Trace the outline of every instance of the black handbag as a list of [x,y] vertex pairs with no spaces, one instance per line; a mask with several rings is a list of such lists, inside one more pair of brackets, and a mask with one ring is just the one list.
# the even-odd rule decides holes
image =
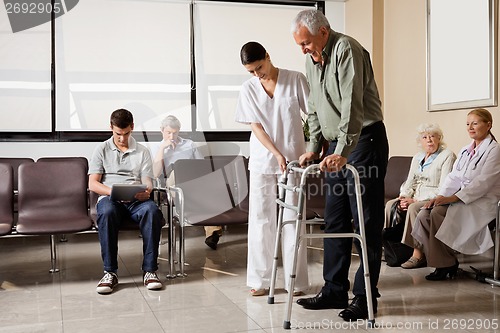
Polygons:
[[384,249],[384,257],[387,265],[393,267],[399,266],[410,258],[413,252],[413,248],[401,243],[401,240],[403,235],[405,224],[406,211],[402,211],[398,209],[399,201],[398,199],[391,207],[390,216],[391,222],[391,226],[383,229],[382,234],[382,241]]

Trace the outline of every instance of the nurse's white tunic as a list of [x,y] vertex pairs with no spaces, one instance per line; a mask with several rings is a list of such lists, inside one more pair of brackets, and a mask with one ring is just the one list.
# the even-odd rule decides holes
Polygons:
[[[300,111],[306,113],[307,98],[309,93],[307,81],[304,75],[300,73],[279,68],[278,78],[273,97],[269,97],[257,77],[253,77],[243,84],[240,94],[236,112],[235,121],[243,123],[260,123],[273,142],[276,147],[285,157],[287,161],[297,160],[305,151],[305,145]],[[250,179],[249,210],[248,243],[247,286],[256,289],[268,288],[270,284],[277,221],[276,202],[276,187],[278,176],[281,172],[278,164],[272,153],[266,149],[252,132],[250,139],[250,157],[249,161]],[[291,270],[295,238],[295,227],[292,223],[283,227],[282,238],[282,252],[285,282],[285,288],[288,287]],[[304,242],[299,251],[295,291],[302,291],[308,288],[306,246]],[[296,214],[288,209],[284,211],[284,220],[295,219]],[[291,203],[297,200],[296,196],[288,195],[286,201]]]

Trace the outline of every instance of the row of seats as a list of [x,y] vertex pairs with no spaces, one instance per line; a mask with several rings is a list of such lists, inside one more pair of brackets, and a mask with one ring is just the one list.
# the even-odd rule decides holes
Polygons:
[[[0,236],[8,237],[34,235],[50,235],[52,272],[56,271],[56,248],[55,236],[95,230],[97,194],[88,190],[88,160],[83,157],[52,157],[35,160],[28,158],[0,158],[0,183],[4,184],[0,191]],[[202,190],[210,189],[206,196],[195,196],[190,190],[185,188],[187,208],[184,212],[185,219],[176,219],[182,227],[189,224],[198,225],[225,225],[237,223],[248,223],[248,178],[247,171],[248,159],[238,156],[210,156],[203,160],[199,160],[194,164],[179,162],[176,178],[181,185],[193,186],[196,181],[188,182],[189,179],[206,171],[212,181],[215,174],[224,178],[217,177],[217,184],[209,184],[193,192],[200,195]],[[207,198],[224,198],[224,193],[230,205],[218,214],[207,215]],[[123,223],[123,229],[138,229],[134,223]],[[209,167],[200,167],[199,162]],[[179,203],[176,211],[181,212]],[[209,218],[199,218],[203,215]],[[217,190],[219,195],[214,195]]]
[[0,183],[7,184],[6,190],[3,186],[0,195],[0,217],[0,235],[4,236],[21,235],[49,235],[51,247],[51,272],[56,272],[56,255],[55,236],[91,230],[93,226],[93,222],[88,213],[87,174],[88,166],[86,158],[43,158],[35,162],[31,160],[8,159],[4,158],[0,160]]
[[[2,190],[2,218],[0,235],[12,234],[35,235],[81,231],[91,227],[92,223],[88,215],[87,184],[87,173],[88,167],[87,160],[81,156],[74,158],[41,158],[35,163],[33,159],[21,158],[0,158],[0,164],[2,168],[1,183],[7,185]],[[18,219],[14,225],[15,215]],[[67,222],[59,223],[67,218]],[[85,217],[83,222],[81,216]]]
[[[96,216],[95,205],[98,195],[87,190],[87,182],[88,160],[83,157],[52,157],[35,160],[27,158],[0,158],[0,183],[4,184],[0,190],[0,235],[51,235],[51,253],[52,269],[56,271],[54,235],[74,233],[96,229],[94,224]],[[179,160],[174,165],[176,185],[171,188],[174,206],[172,220],[180,226],[179,239],[179,259],[181,271],[185,260],[184,235],[184,227],[190,225],[220,225],[243,224],[248,222],[248,197],[249,183],[248,158],[238,155],[208,156],[203,160]],[[306,219],[323,218],[325,201],[324,197],[326,189],[322,175],[308,175],[306,203]],[[400,185],[404,182],[410,166],[411,157],[396,156],[390,158],[385,182],[386,190],[386,200],[397,197]],[[137,229],[136,225],[126,223],[124,229]]]
[[[94,222],[96,217],[95,206],[98,196],[92,192],[88,193],[87,182],[88,160],[84,157],[44,157],[35,161],[30,158],[0,158],[0,183],[5,184],[0,190],[0,235],[51,235],[51,243],[54,235],[73,233],[95,229]],[[248,222],[248,195],[249,183],[248,158],[238,155],[208,156],[203,160],[178,160],[174,166],[176,185],[171,189],[178,194],[173,196],[175,209],[173,218],[180,226],[180,261],[184,263],[184,245],[183,228],[188,225],[220,225],[243,224]],[[319,175],[309,175],[306,202],[306,219],[323,218],[325,186],[324,178]],[[389,162],[389,173],[404,175],[409,170],[400,164],[412,158],[398,157],[390,159],[396,162],[393,171]],[[386,183],[400,184],[405,180],[398,176],[386,177]],[[55,270],[55,247],[53,243],[52,266]],[[130,223],[131,230],[137,228]]]

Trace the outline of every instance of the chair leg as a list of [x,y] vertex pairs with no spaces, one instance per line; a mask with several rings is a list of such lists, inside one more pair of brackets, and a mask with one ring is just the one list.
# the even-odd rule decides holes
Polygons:
[[500,230],[500,201],[499,201],[497,209],[496,224],[495,229],[494,252],[493,276],[493,279],[487,278],[484,280],[492,285],[500,286]]
[[51,262],[51,269],[48,271],[51,273],[55,273],[59,272],[59,270],[56,266],[57,260],[57,255],[56,246],[55,235],[50,235],[50,242]]
[[185,238],[184,230],[184,226],[180,225],[179,230],[179,259],[180,273],[177,275],[180,277],[185,277],[188,275],[184,272],[185,260],[185,241],[184,236]]
[[497,209],[496,223],[495,236],[495,252],[494,261],[495,259],[494,266],[494,279],[498,281],[499,279],[500,281],[500,262],[499,264],[500,256],[500,200]]
[[169,279],[173,279],[177,277],[175,265],[175,253],[176,249],[175,226],[175,222],[174,222],[172,217],[173,212],[171,208],[168,209],[170,209],[169,220],[169,229],[168,238],[169,248],[168,246],[169,253],[168,251],[169,264],[170,268],[169,269],[169,274],[165,275]]

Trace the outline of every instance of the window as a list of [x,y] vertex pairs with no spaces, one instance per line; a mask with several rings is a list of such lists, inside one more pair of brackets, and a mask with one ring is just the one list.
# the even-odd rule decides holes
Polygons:
[[0,11],[0,132],[10,134],[7,140],[44,138],[50,140],[99,141],[109,134],[109,115],[115,109],[126,108],[134,113],[136,132],[159,134],[160,121],[167,115],[173,114],[182,122],[182,132],[191,132],[193,138],[202,138],[204,133],[211,141],[222,132],[227,133],[223,140],[248,139],[249,126],[234,123],[234,113],[241,84],[250,77],[238,59],[241,45],[251,40],[259,41],[265,46],[276,66],[300,71],[304,70],[304,57],[294,42],[290,30],[291,21],[298,11],[320,5],[324,7],[324,1],[270,0],[266,1],[136,0],[90,0],[82,1],[56,0],[62,11],[47,22],[20,32],[9,26],[9,17],[5,11]]
[[7,11],[0,10],[0,132],[50,132],[52,120],[51,113],[51,41],[50,24],[45,24],[12,34],[9,18],[15,19],[7,16]]
[[178,117],[183,125],[189,127],[191,120],[191,101],[189,25],[189,2],[153,1],[135,1],[83,0],[70,12],[56,21],[56,131],[88,131],[109,130],[109,116],[112,111],[119,108],[129,109],[134,115],[135,129],[139,131],[158,131],[161,120],[170,113]]
[[428,52],[427,71],[428,110],[430,111],[493,106],[497,104],[496,35],[497,29],[496,24],[497,0],[428,0],[427,33]]
[[291,5],[262,4],[195,1],[194,13],[195,19],[196,82],[197,130],[210,131],[249,130],[249,125],[239,124],[234,121],[234,116],[240,87],[242,83],[251,77],[240,62],[240,49],[247,41],[256,41],[262,44],[270,54],[271,60],[275,66],[304,72],[305,58],[294,41],[290,29],[292,20],[299,11],[310,7]]

